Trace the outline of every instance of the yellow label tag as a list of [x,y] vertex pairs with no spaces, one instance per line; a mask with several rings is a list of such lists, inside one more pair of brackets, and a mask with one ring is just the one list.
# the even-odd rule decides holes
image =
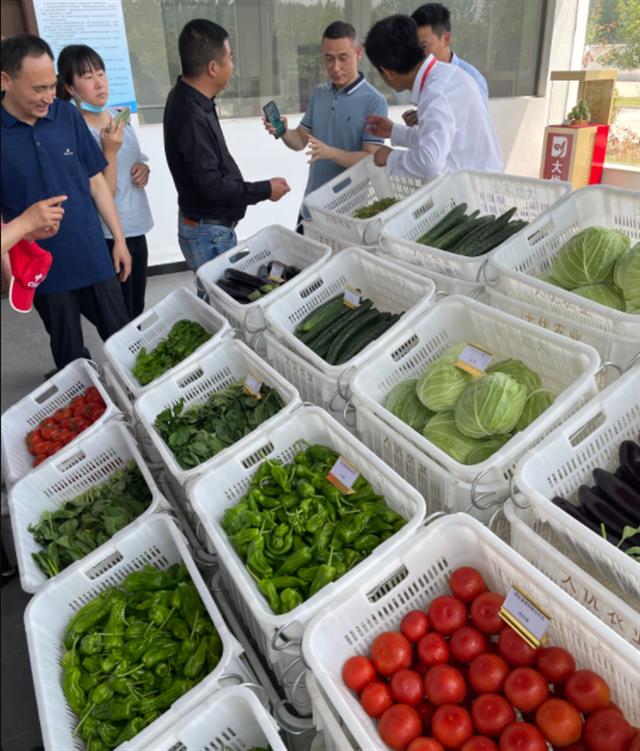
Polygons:
[[256,399],[261,399],[261,395],[260,393],[262,385],[262,381],[256,375],[251,372],[249,372],[246,377],[243,387],[244,393]]
[[361,290],[348,286],[345,289],[343,301],[344,305],[352,309],[359,307],[361,300]]
[[467,372],[476,377],[483,376],[493,357],[491,353],[483,349],[476,345],[471,344],[467,344],[455,363],[456,367]]
[[518,587],[514,585],[508,593],[498,615],[526,641],[532,648],[537,648],[545,642],[545,634],[552,616]]
[[344,494],[350,494],[354,492],[352,488],[360,473],[348,463],[341,455],[332,468],[327,476],[327,480],[340,490]]

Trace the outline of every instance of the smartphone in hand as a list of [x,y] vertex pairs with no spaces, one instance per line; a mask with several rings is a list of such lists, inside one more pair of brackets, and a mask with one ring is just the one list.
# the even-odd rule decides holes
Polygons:
[[113,120],[113,125],[117,125],[121,122],[124,122],[125,125],[130,123],[130,119],[131,111],[129,107],[125,107],[117,113]]
[[280,138],[285,134],[286,130],[283,122],[282,122],[280,113],[275,101],[272,100],[263,107],[263,111],[268,121],[276,130],[275,138]]

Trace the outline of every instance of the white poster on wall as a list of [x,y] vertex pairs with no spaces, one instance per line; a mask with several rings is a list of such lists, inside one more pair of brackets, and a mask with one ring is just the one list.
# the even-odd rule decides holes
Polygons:
[[38,34],[51,46],[55,59],[65,46],[72,44],[85,44],[96,50],[104,61],[109,81],[110,95],[108,106],[129,106],[134,113],[137,109],[121,0],[34,0],[34,6],[38,27]]

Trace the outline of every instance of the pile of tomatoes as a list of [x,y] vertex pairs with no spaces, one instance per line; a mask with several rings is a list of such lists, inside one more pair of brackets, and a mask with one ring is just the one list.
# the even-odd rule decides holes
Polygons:
[[36,466],[54,454],[102,416],[106,410],[106,405],[97,387],[91,386],[86,389],[83,394],[76,397],[65,407],[59,409],[49,417],[45,418],[38,426],[26,436],[26,443],[29,453],[34,456],[33,466]]
[[395,751],[548,751],[549,747],[566,751],[640,751],[640,732],[626,721],[621,711],[611,701],[609,687],[602,677],[589,670],[576,670],[575,660],[567,650],[554,646],[531,648],[498,614],[505,597],[488,589],[482,576],[475,568],[463,567],[454,571],[448,581],[452,594],[436,597],[425,612],[416,609],[403,616],[399,632],[384,632],[373,640],[369,657],[353,656],[344,663],[342,675],[345,684],[358,694],[365,713],[378,720],[378,730],[383,741]]

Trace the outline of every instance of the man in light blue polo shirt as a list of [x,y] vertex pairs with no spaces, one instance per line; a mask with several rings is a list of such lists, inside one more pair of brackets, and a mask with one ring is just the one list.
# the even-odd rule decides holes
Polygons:
[[[330,80],[315,89],[301,122],[296,129],[288,129],[287,117],[280,118],[287,129],[282,139],[286,146],[295,151],[300,151],[307,147],[311,165],[305,195],[315,190],[380,147],[385,140],[366,132],[366,118],[370,115],[386,116],[388,108],[385,98],[370,84],[358,70],[358,65],[362,56],[362,47],[358,44],[354,27],[347,22],[335,21],[325,29],[322,39],[323,62]],[[275,135],[275,129],[265,120],[265,128],[270,134]]]

